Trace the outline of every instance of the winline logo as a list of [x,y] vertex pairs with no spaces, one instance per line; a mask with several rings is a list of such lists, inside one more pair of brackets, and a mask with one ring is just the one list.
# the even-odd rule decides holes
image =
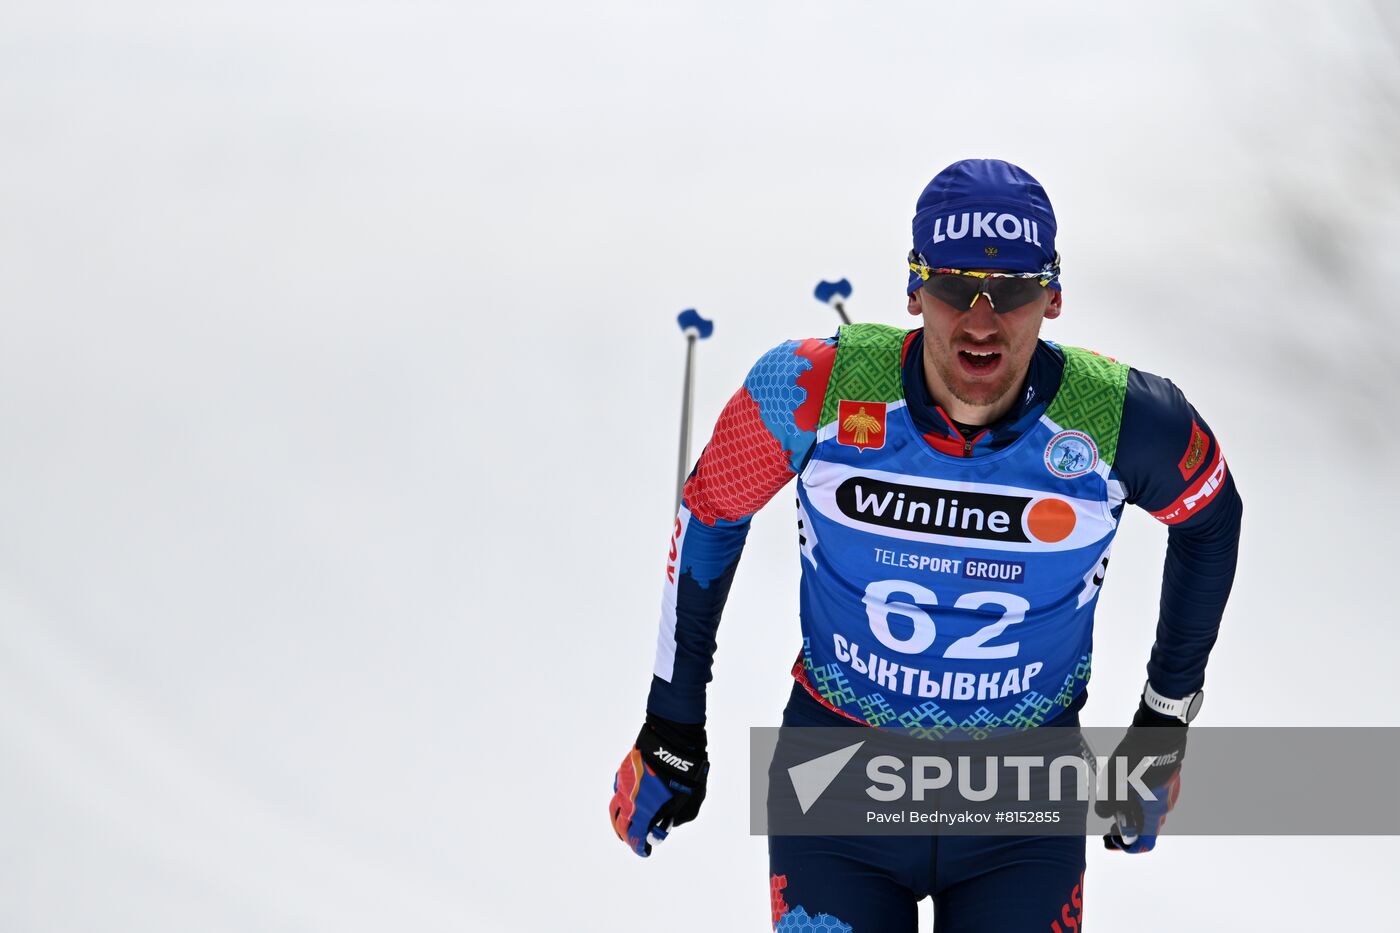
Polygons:
[[835,491],[836,504],[844,515],[859,522],[883,527],[976,539],[1021,543],[1040,542],[1054,543],[1066,539],[1074,530],[1077,521],[1074,509],[1067,501],[1053,497],[1035,498],[965,490],[954,491],[937,488],[893,483],[864,476],[846,479]]

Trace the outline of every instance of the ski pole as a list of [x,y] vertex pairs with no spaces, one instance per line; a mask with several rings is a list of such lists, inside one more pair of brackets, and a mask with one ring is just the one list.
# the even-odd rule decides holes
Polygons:
[[704,318],[694,309],[688,309],[677,315],[677,321],[687,341],[681,420],[675,506],[675,511],[679,511],[685,482],[690,470],[689,456],[692,410],[692,392],[694,376],[694,349],[697,339],[708,339],[713,331],[713,322]]
[[820,281],[814,291],[814,295],[817,300],[834,307],[840,317],[843,324],[849,324],[850,320],[844,306],[844,300],[852,294],[852,285],[844,278],[835,282]]

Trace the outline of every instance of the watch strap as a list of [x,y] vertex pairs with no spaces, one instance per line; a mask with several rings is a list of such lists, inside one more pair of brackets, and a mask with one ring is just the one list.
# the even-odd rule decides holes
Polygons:
[[1188,724],[1199,710],[1202,691],[1196,691],[1180,699],[1171,699],[1156,692],[1148,681],[1144,686],[1142,698],[1149,708],[1158,713],[1178,720]]

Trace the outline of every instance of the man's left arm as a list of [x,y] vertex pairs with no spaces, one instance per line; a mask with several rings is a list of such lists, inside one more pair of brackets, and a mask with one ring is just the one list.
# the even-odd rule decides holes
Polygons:
[[1216,435],[1176,386],[1161,377],[1130,370],[1115,468],[1126,500],[1143,508],[1169,527],[1156,636],[1147,668],[1148,678],[1132,727],[1113,756],[1155,759],[1147,774],[1157,799],[1100,804],[1100,814],[1115,816],[1114,828],[1105,838],[1106,847],[1136,853],[1150,851],[1180,789],[1180,768],[1185,755],[1186,725],[1198,710],[1209,654],[1215,643],[1235,574],[1243,505]]
[[1128,499],[1168,526],[1168,543],[1164,567],[1156,639],[1148,666],[1148,682],[1155,693],[1168,700],[1184,699],[1202,688],[1208,660],[1234,580],[1243,505],[1217,436],[1176,386],[1159,376],[1130,370],[1116,466]]

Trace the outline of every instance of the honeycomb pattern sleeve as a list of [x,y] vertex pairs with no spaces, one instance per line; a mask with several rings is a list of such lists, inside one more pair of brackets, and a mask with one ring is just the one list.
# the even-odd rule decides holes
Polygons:
[[1215,434],[1178,388],[1167,379],[1133,369],[1129,374],[1118,457],[1115,466],[1128,501],[1137,504],[1169,528],[1156,637],[1148,665],[1148,678],[1154,689],[1168,698],[1179,698],[1202,688],[1209,654],[1216,640],[1235,574],[1242,520],[1242,501]]
[[650,713],[680,723],[704,723],[706,686],[711,679],[718,625],[748,531],[750,518],[803,468],[815,441],[817,424],[835,353],[835,339],[788,341],[762,355],[722,411],[709,440],[684,486],[682,504],[672,528],[652,682],[646,710]]

